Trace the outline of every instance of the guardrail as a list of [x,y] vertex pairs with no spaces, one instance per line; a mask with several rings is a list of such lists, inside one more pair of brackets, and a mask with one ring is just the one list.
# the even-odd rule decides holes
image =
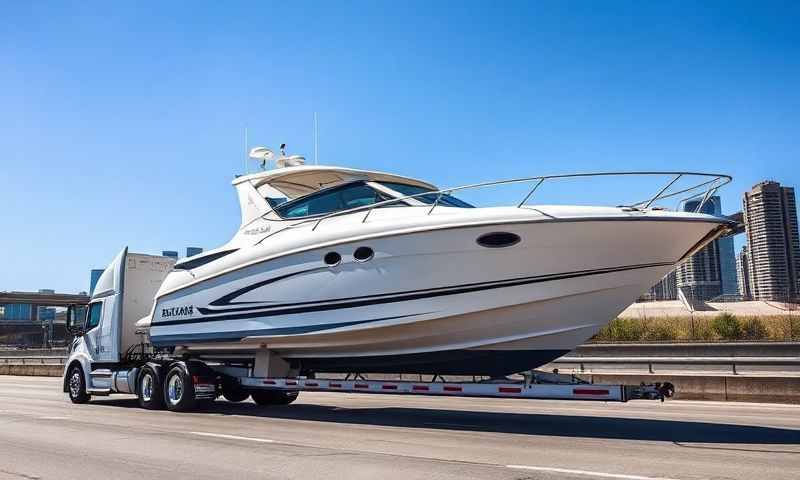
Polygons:
[[[642,370],[646,368],[648,373],[654,374],[661,369],[656,367],[672,366],[685,371],[707,371],[709,367],[728,367],[732,375],[738,375],[743,367],[756,367],[752,370],[758,370],[762,367],[784,367],[788,370],[796,370],[800,374],[800,357],[783,357],[779,356],[763,357],[737,357],[733,356],[721,357],[704,356],[690,357],[673,356],[655,357],[625,356],[618,357],[564,356],[550,363],[549,367],[564,369],[574,368],[578,374],[614,369],[618,371],[620,366],[626,366],[630,369],[638,367]],[[773,368],[769,371],[780,370]]]

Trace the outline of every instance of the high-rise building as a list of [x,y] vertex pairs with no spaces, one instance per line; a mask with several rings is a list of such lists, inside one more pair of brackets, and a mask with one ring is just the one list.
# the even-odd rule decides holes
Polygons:
[[736,268],[736,257],[733,236],[726,236],[716,240],[719,246],[720,262],[720,274],[722,285],[722,293],[725,295],[738,295],[738,280]]
[[186,257],[191,257],[199,254],[203,252],[203,248],[197,247],[186,247]]
[[651,288],[647,296],[651,300],[657,301],[674,300],[678,299],[677,286],[677,275],[676,270],[673,270],[666,275],[656,284]]
[[752,297],[757,300],[794,301],[800,296],[800,239],[794,190],[792,187],[782,187],[778,182],[764,181],[754,186],[750,192],[745,192],[743,200],[743,215],[748,243],[747,262]]
[[[677,287],[681,288],[694,301],[706,301],[723,294],[735,295],[738,291],[736,274],[735,257],[732,237],[726,237],[714,241],[680,264],[677,269]],[[721,201],[720,196],[712,196],[703,204],[702,213],[718,216],[722,216]],[[684,211],[695,212],[701,204],[701,199],[693,199],[684,203]]]
[[166,251],[162,251],[162,256],[178,259],[178,253],[177,251],[173,251],[165,250]]
[[752,297],[748,267],[748,255],[746,246],[742,246],[740,253],[736,256],[736,266],[738,285],[738,292],[741,297],[746,300],[751,299]]
[[92,269],[90,273],[90,284],[89,295],[93,294],[100,277],[104,270],[102,269]]

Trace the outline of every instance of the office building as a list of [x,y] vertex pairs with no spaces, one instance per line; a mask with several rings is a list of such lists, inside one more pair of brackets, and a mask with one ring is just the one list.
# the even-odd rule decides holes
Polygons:
[[4,312],[3,319],[6,320],[18,321],[21,320],[31,320],[33,315],[32,314],[33,312],[32,305],[26,304],[5,304],[4,307]]
[[751,191],[744,194],[743,203],[743,215],[748,245],[747,258],[748,272],[752,297],[757,300],[796,301],[800,293],[800,240],[794,189],[790,187],[782,187],[778,182],[764,181],[754,186]]
[[[37,319],[41,321],[53,321],[55,318],[55,308],[46,306],[37,306],[36,311],[37,315]],[[55,290],[49,289],[39,289],[37,293],[46,294],[55,294]]]
[[738,285],[738,292],[744,301],[752,298],[748,268],[748,260],[747,247],[743,246],[736,258],[736,265]]
[[176,251],[172,251],[166,250],[168,251],[162,251],[162,256],[168,257],[176,259],[178,258],[178,252]]
[[186,250],[186,257],[191,257],[199,254],[203,252],[203,248],[197,247],[187,247]]
[[738,295],[738,279],[736,269],[736,257],[733,236],[727,236],[716,240],[719,249],[720,261],[720,275],[722,286],[722,295]]
[[[725,237],[714,241],[688,259],[681,263],[677,269],[677,287],[682,289],[694,301],[707,301],[724,294],[729,295],[736,295],[738,291],[733,237]],[[722,216],[721,200],[719,196],[711,196],[704,204],[701,211],[709,215]],[[684,203],[684,211],[695,212],[700,205],[702,199],[693,199]]]
[[677,275],[676,270],[673,270],[666,275],[656,284],[652,287],[646,296],[649,300],[656,301],[675,300],[678,298],[677,287]]

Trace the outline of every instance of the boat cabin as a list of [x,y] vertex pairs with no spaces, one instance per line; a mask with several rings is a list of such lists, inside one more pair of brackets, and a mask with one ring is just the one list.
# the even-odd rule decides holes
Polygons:
[[[437,192],[439,188],[429,183],[411,178],[386,173],[337,167],[303,165],[270,170],[236,178],[233,183],[237,190],[242,211],[242,227],[272,211],[276,219],[296,219],[318,216],[402,197],[420,194],[428,191]],[[407,205],[422,205],[434,203],[438,195],[433,193],[404,201]],[[439,201],[442,206],[471,207],[467,203],[444,194]]]

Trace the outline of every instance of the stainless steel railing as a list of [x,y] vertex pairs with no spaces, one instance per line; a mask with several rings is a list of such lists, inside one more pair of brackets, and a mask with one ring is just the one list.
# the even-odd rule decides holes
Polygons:
[[[528,183],[533,184],[516,207],[523,208],[541,185],[547,181],[593,177],[632,176],[658,176],[669,177],[669,181],[653,195],[644,200],[627,205],[620,206],[634,210],[644,210],[649,208],[657,201],[684,195],[677,205],[702,196],[694,212],[700,212],[707,202],[719,188],[731,182],[733,177],[721,174],[681,171],[635,171],[633,172],[600,172],[538,176],[471,184],[399,197],[372,204],[334,212],[325,215],[304,219],[283,229],[273,232],[262,239],[259,243],[274,235],[292,228],[307,225],[313,222],[312,231],[316,230],[321,223],[328,219],[360,212],[365,212],[362,223],[366,221],[374,209],[405,202],[407,200],[437,195],[427,212],[427,216],[431,214],[441,201],[442,197],[461,191],[495,186]],[[703,180],[674,192],[669,191],[678,181],[688,177],[699,177]],[[552,218],[553,216],[538,210],[542,214]]]

